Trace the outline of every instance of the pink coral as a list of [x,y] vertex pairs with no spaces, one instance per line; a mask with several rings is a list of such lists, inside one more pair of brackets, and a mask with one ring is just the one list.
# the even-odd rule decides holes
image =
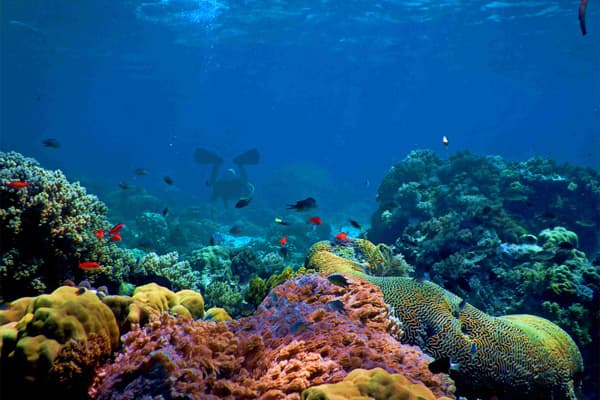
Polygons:
[[166,398],[185,398],[288,399],[299,399],[302,391],[310,386],[341,381],[352,369],[381,367],[391,373],[400,373],[428,386],[436,396],[451,395],[453,388],[448,379],[440,375],[432,375],[427,368],[428,359],[418,348],[400,344],[388,333],[391,326],[387,308],[379,289],[371,283],[353,278],[348,288],[337,287],[319,275],[312,274],[298,277],[273,289],[253,316],[229,323],[218,323],[177,319],[164,314],[143,329],[137,328],[124,337],[124,349],[113,363],[105,366],[99,374],[90,394],[100,399],[120,399],[162,396]]

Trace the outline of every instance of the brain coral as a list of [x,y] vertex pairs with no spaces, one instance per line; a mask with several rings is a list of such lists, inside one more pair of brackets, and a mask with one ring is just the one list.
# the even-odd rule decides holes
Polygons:
[[348,372],[359,367],[373,368],[380,367],[394,373],[401,373],[415,383],[424,383],[438,396],[452,393],[452,384],[442,375],[432,375],[427,368],[428,359],[415,347],[400,344],[389,332],[399,333],[398,325],[391,321],[380,290],[374,285],[362,280],[353,280],[348,290],[334,285],[319,275],[311,274],[297,277],[273,289],[253,316],[225,323],[183,320],[163,314],[141,329],[136,327],[124,337],[124,348],[117,356],[115,362],[105,366],[100,373],[90,393],[100,399],[125,399],[151,397],[203,399],[209,398],[242,399],[300,399],[300,393],[311,385],[340,382]]
[[[354,370],[347,375],[342,382],[334,384],[326,384],[312,387],[306,390],[302,394],[302,400],[344,400],[359,399],[390,400],[435,400],[435,396],[428,388],[421,384],[416,384],[400,374],[391,374],[380,368],[376,368],[371,370],[359,369]],[[439,399],[450,400],[447,396]]]
[[577,347],[568,334],[550,321],[530,315],[517,315],[494,318],[468,304],[464,304],[459,297],[430,282],[404,277],[373,277],[357,271],[358,267],[356,262],[335,255],[330,249],[332,245],[325,243],[317,243],[307,257],[306,266],[325,272],[339,272],[364,278],[378,285],[384,294],[385,301],[392,306],[396,317],[402,322],[403,330],[401,341],[417,345],[428,354],[436,358],[449,357],[452,362],[460,363],[459,369],[451,370],[451,376],[457,383],[457,394],[468,396],[497,396],[502,399],[538,399],[554,398],[575,399],[575,390],[578,386],[583,369],[582,359]]
[[53,393],[85,393],[86,383],[90,382],[95,367],[104,361],[119,344],[119,332],[115,319],[110,309],[93,293],[84,289],[64,286],[57,289],[50,295],[42,295],[35,298],[24,298],[10,304],[7,310],[0,311],[0,322],[4,323],[0,330],[2,335],[0,364],[2,383],[1,387],[4,394],[19,392],[23,398],[39,398],[40,394],[50,389]]

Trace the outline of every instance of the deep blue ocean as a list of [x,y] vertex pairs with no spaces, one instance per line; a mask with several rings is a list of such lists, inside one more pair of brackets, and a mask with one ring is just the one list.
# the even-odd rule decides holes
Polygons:
[[[283,168],[312,168],[329,192],[318,194],[323,205],[341,208],[348,203],[373,200],[376,188],[387,169],[413,149],[431,149],[443,156],[461,150],[519,160],[540,155],[585,166],[600,168],[600,10],[592,0],[587,15],[589,35],[580,35],[576,1],[365,1],[227,1],[223,0],[133,1],[6,1],[1,2],[1,150],[16,150],[39,161],[45,168],[61,168],[71,180],[80,180],[98,194],[116,187],[118,182],[140,183],[133,171],[141,166],[150,172],[141,183],[156,196],[166,195],[171,202],[193,203],[207,199],[210,192],[204,185],[210,169],[193,161],[193,148],[200,146],[215,151],[227,161],[248,148],[256,147],[261,153],[260,165],[249,167],[250,178],[257,186],[257,199],[292,200],[305,194],[304,188],[282,186],[274,175]],[[42,139],[55,137],[62,146],[56,152],[41,145]],[[175,187],[165,187],[160,176],[173,176]],[[441,144],[444,134],[450,141],[447,149]]]

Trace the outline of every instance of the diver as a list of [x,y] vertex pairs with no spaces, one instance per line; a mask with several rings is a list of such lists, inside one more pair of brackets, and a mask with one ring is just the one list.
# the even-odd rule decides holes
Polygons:
[[215,153],[202,148],[196,148],[194,155],[195,161],[201,164],[208,165],[213,165],[209,179],[205,182],[207,186],[212,188],[211,201],[221,198],[226,207],[228,200],[233,200],[244,203],[247,205],[254,195],[254,186],[249,182],[245,166],[248,165],[256,165],[259,161],[260,156],[257,149],[250,149],[234,158],[233,163],[237,166],[237,171],[232,168],[226,170],[223,176],[219,177],[219,170],[224,160]]

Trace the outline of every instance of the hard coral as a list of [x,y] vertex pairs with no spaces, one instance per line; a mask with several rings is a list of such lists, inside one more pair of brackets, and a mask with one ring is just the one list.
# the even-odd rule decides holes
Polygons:
[[[97,241],[93,235],[93,228],[109,225],[105,217],[106,207],[95,196],[86,194],[85,189],[77,183],[69,183],[61,171],[51,171],[41,168],[35,160],[26,158],[16,152],[0,153],[0,244],[0,291],[2,299],[12,299],[25,295],[34,295],[57,288],[63,280],[68,278],[73,279],[79,261],[97,246]],[[6,184],[18,180],[26,182],[28,186],[21,189],[13,189]]]
[[221,398],[234,399],[299,399],[302,391],[312,385],[340,382],[349,371],[362,366],[369,368],[381,367],[393,373],[402,373],[415,383],[422,382],[432,389],[438,396],[452,391],[451,383],[441,376],[433,376],[427,368],[427,358],[416,348],[398,343],[389,333],[396,325],[388,319],[387,307],[377,287],[365,281],[352,279],[349,287],[344,289],[315,274],[297,277],[273,289],[253,316],[225,324],[202,321],[184,321],[164,314],[142,329],[135,328],[124,337],[125,347],[113,363],[104,367],[90,393],[99,399],[141,398],[145,396],[182,397],[193,399]]
[[[391,374],[380,368],[376,368],[371,370],[359,369],[354,370],[347,375],[342,382],[331,384],[326,384],[312,387],[306,390],[302,394],[302,400],[350,400],[362,398],[366,399],[383,400],[435,400],[436,398],[428,388],[422,384],[414,383],[401,374]],[[440,400],[451,400],[447,397],[439,397]]]
[[[119,341],[119,333],[115,319],[110,309],[100,301],[97,295],[87,290],[73,287],[64,286],[55,290],[52,294],[15,302],[10,304],[7,310],[0,311],[0,320],[13,320],[4,326],[0,361],[2,382],[0,386],[4,394],[19,392],[25,398],[35,398],[35,396],[73,392],[81,393],[89,382],[95,367],[106,359],[117,346]],[[25,302],[27,307],[21,307]]]
[[356,262],[338,256],[325,244],[317,243],[307,257],[306,266],[329,272],[339,272],[369,280],[381,288],[386,302],[392,306],[395,315],[402,323],[403,330],[402,341],[417,345],[428,354],[436,358],[447,357],[460,364],[460,369],[451,371],[451,377],[457,381],[457,394],[476,397],[493,396],[509,399],[556,398],[575,399],[575,392],[579,385],[583,369],[581,354],[570,336],[556,325],[542,318],[525,315],[494,318],[463,301],[457,296],[430,282],[401,277],[373,277],[357,270]]

